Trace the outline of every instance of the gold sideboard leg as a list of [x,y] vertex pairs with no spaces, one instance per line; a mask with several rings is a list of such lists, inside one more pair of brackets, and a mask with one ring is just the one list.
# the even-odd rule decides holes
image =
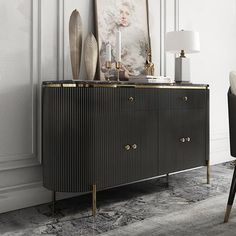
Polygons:
[[95,218],[96,215],[96,184],[93,184],[92,189],[92,213]]
[[210,164],[209,160],[206,161],[207,169],[207,184],[210,184]]
[[225,216],[224,221],[224,223],[227,223],[229,218],[232,207],[232,205],[227,205]]

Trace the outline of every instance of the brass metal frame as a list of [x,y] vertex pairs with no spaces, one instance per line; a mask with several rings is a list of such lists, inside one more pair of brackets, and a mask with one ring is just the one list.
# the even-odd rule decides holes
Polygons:
[[232,205],[227,205],[225,216],[224,221],[224,223],[227,223],[228,222],[232,207]]
[[96,208],[97,210],[96,203],[96,184],[93,184],[92,189],[92,213],[95,218],[96,215]]
[[76,84],[68,84],[64,83],[66,84],[62,84],[62,87],[76,87]]
[[206,161],[207,171],[207,184],[210,184],[210,164],[209,160]]
[[62,87],[67,88],[73,88],[77,87],[84,88],[118,88],[127,87],[139,89],[143,88],[148,89],[148,88],[152,89],[156,88],[169,89],[195,89],[204,90],[208,89],[208,86],[206,85],[202,86],[192,85],[193,86],[180,85],[178,86],[174,84],[165,85],[155,84],[131,84],[107,83],[100,83],[102,84],[96,83],[82,83],[84,84],[78,83],[63,83],[61,84],[47,84],[42,86],[52,88],[58,88]]

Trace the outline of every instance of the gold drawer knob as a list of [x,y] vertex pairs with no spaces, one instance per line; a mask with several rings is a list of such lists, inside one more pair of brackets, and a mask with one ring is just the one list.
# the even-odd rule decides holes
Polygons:
[[125,148],[128,152],[131,148],[131,146],[129,145],[125,145]]
[[184,138],[180,138],[180,142],[185,143],[186,141],[186,139]]
[[132,147],[132,149],[136,150],[137,148],[137,144],[133,144]]
[[184,102],[187,102],[188,100],[188,98],[189,97],[185,96],[182,98]]
[[191,142],[191,138],[189,137],[187,137],[186,140],[187,142]]
[[128,101],[129,100],[131,102],[135,101],[134,100],[134,98],[133,97],[129,97]]

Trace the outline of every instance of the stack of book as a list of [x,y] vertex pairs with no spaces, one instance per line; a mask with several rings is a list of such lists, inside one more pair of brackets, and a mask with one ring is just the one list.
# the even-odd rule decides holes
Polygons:
[[129,78],[129,81],[133,83],[174,83],[174,79],[169,77],[161,76],[153,76],[146,75],[142,76],[134,76]]

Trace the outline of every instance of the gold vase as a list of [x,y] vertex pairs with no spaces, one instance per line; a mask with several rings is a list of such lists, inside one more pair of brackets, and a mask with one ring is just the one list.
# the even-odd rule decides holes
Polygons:
[[74,80],[78,80],[79,78],[80,66],[81,62],[82,44],[83,37],[82,34],[82,21],[79,12],[75,9],[72,13],[70,17],[69,24],[69,36],[70,50],[70,54],[72,70],[73,78]]
[[98,44],[96,39],[92,33],[89,33],[87,37],[84,44],[84,53],[85,67],[87,75],[87,79],[89,80],[93,80],[96,72],[98,56]]

